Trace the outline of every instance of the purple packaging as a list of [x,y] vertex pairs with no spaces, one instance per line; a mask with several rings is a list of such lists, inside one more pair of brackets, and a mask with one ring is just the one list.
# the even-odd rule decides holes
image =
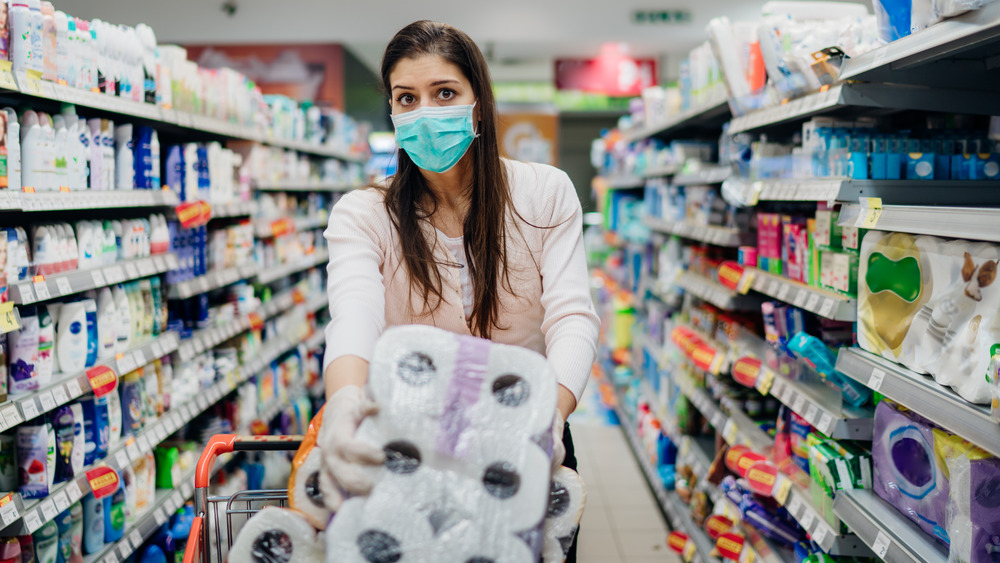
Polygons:
[[995,563],[1000,547],[1000,460],[977,448],[973,448],[967,455],[958,455],[946,461],[950,476],[950,496],[947,514],[951,554],[961,561],[972,563]]

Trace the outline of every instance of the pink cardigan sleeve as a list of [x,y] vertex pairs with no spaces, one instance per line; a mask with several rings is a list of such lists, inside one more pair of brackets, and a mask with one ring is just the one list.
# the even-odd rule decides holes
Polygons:
[[552,212],[545,224],[553,227],[541,230],[543,241],[540,265],[542,284],[541,303],[545,311],[541,328],[545,336],[547,361],[557,376],[558,382],[569,389],[579,400],[587,384],[596,353],[600,321],[593,307],[583,241],[581,204],[572,183],[565,173],[557,170],[547,179],[550,184],[545,191],[549,200],[546,206]]
[[387,236],[378,211],[381,201],[373,191],[356,191],[346,195],[334,206],[325,232],[329,253],[327,293],[330,305],[331,320],[325,329],[326,343],[323,370],[334,360],[345,355],[356,355],[370,362],[376,341],[385,327],[385,297],[381,265],[384,259],[382,241]]

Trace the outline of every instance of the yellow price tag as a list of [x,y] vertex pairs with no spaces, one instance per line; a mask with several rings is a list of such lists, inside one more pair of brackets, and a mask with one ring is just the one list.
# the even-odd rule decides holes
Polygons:
[[751,269],[747,269],[744,273],[739,282],[737,289],[740,294],[745,295],[750,291],[756,275],[756,271]]
[[860,227],[870,229],[876,226],[882,212],[882,202],[880,198],[862,198],[862,204],[866,209],[865,216]]
[[22,91],[30,94],[39,96],[43,95],[42,84],[41,85],[42,76],[39,71],[32,69],[28,69],[26,72],[26,79],[22,89]]
[[696,546],[694,542],[690,540],[688,540],[685,545],[682,555],[685,563],[691,563],[696,553]]
[[791,490],[792,484],[791,480],[782,476],[776,485],[773,496],[781,505],[785,505]]
[[18,90],[17,84],[12,71],[12,65],[11,61],[5,60],[0,60],[0,87],[10,90]]
[[768,369],[763,369],[756,383],[756,387],[761,394],[767,395],[772,387],[776,376],[772,370]]
[[746,546],[741,552],[739,559],[739,563],[754,563],[756,559],[756,555],[753,549],[748,546]]
[[762,194],[763,188],[763,182],[759,181],[755,181],[751,186],[751,191],[748,198],[747,205],[750,206],[756,206],[759,202],[760,195]]
[[19,317],[14,307],[12,300],[4,303],[0,304],[0,333],[12,332],[21,328]]

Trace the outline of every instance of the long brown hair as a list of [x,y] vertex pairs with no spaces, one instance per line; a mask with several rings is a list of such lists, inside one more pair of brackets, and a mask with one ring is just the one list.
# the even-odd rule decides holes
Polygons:
[[[401,59],[436,55],[459,67],[470,83],[476,98],[481,121],[478,125],[478,137],[471,145],[473,176],[469,211],[463,225],[464,244],[474,293],[473,310],[469,323],[474,334],[488,339],[493,328],[501,328],[498,323],[500,311],[499,283],[510,289],[507,267],[506,218],[512,204],[505,166],[500,158],[497,134],[498,114],[487,63],[478,47],[467,34],[447,24],[421,20],[400,29],[387,46],[381,64],[381,75],[385,92],[391,92],[390,74]],[[436,209],[437,201],[414,163],[403,150],[398,150],[398,171],[388,182],[384,205],[399,236],[405,267],[409,274],[411,291],[416,291],[428,305],[435,298],[434,308],[443,300],[441,275],[433,256],[432,248],[419,224]],[[422,202],[431,202],[432,209],[417,213]]]

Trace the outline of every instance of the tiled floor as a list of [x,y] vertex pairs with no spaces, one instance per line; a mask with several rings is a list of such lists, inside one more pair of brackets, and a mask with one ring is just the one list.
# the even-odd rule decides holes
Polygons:
[[666,547],[667,527],[637,463],[619,427],[610,425],[594,416],[574,416],[570,420],[580,473],[587,486],[587,502],[581,526],[578,547],[578,563],[644,563],[659,562],[680,563],[680,558]]

